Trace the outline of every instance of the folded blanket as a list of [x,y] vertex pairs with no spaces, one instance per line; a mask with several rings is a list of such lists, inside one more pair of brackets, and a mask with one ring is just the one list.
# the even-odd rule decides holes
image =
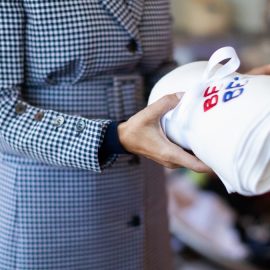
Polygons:
[[[163,116],[161,122],[163,130],[169,139],[182,147],[193,151],[196,156],[213,169],[220,178],[229,192],[237,192],[244,195],[255,195],[270,191],[270,76],[263,75],[259,76],[245,75],[235,72],[241,63],[232,47],[224,47],[215,52],[208,61],[194,62],[177,68],[162,78],[154,87],[149,98],[149,105],[168,93],[186,92],[178,106]],[[227,63],[221,66],[220,62],[229,59]]]

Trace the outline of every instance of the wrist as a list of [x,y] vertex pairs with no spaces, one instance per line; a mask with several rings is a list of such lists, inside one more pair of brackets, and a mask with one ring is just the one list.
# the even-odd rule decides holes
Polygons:
[[126,135],[125,135],[127,127],[126,121],[124,122],[122,122],[118,124],[117,129],[118,137],[119,141],[123,148],[127,150],[128,151],[126,148],[127,148],[126,145],[126,138],[125,140]]

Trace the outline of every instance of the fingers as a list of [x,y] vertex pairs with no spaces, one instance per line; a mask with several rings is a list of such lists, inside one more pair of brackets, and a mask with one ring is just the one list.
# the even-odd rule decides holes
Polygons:
[[190,154],[181,148],[176,145],[172,143],[171,144],[168,150],[170,154],[169,155],[169,162],[179,167],[185,167],[192,170],[196,172],[210,172],[211,170],[208,166],[198,159],[197,157]]
[[164,133],[160,125],[160,118],[166,113],[175,107],[179,102],[184,93],[176,93],[178,94],[167,95],[162,98],[130,118],[129,120],[119,125],[118,128],[119,139],[122,145],[131,153],[142,155],[159,163],[168,168],[175,168],[184,167],[199,172],[208,172],[212,170],[196,157],[190,154],[169,140]]
[[184,151],[182,153],[181,162],[183,166],[187,168],[196,172],[202,173],[205,172],[211,172],[212,170],[204,163],[196,157]]
[[176,94],[166,95],[154,103],[147,107],[148,110],[151,111],[151,118],[154,119],[158,119],[158,120],[166,113],[172,109],[178,104],[180,100],[183,95],[183,93],[178,93]]
[[253,75],[270,75],[270,65],[267,65],[259,67],[253,69],[248,72],[248,74]]

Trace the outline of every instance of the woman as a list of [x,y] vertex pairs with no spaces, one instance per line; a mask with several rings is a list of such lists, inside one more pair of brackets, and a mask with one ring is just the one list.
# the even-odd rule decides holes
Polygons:
[[1,72],[0,79],[0,121],[1,147],[0,172],[0,269],[58,269],[70,270],[89,269],[130,269],[171,269],[166,212],[166,201],[162,169],[154,163],[137,155],[142,155],[169,167],[185,166],[198,171],[208,170],[205,165],[167,140],[160,129],[159,118],[179,102],[177,95],[168,96],[136,114],[140,109],[145,88],[143,82],[148,86],[174,66],[171,62],[171,40],[169,8],[167,0],[20,0],[1,0],[0,11]]

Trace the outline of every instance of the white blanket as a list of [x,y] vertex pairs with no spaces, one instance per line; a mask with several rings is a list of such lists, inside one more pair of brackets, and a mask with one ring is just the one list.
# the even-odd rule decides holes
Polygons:
[[[208,62],[195,62],[179,67],[162,78],[154,87],[149,98],[149,105],[168,93],[185,92],[184,96],[176,108],[167,113],[162,119],[162,126],[165,133],[171,140],[182,147],[193,151],[195,155],[212,168],[222,181],[229,192],[237,192],[244,195],[260,194],[270,190],[270,76],[259,76],[243,75],[235,72],[241,64],[233,48],[227,47],[220,49],[213,54]],[[219,63],[226,59],[230,59],[224,66]]]

